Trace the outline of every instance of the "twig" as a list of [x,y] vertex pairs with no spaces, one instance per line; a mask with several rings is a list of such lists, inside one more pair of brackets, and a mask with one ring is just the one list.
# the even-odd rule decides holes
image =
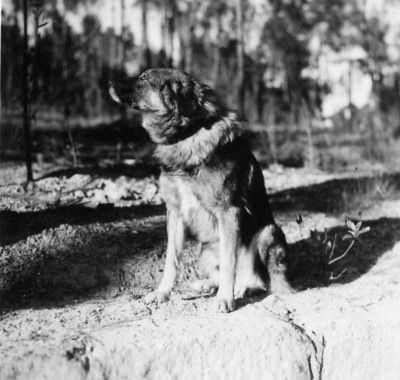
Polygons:
[[334,272],[331,272],[329,280],[336,280],[340,278],[347,270],[347,268],[344,268],[338,275],[334,276],[333,273]]
[[332,247],[331,251],[329,255],[329,261],[333,256],[334,252],[337,238],[337,234],[335,234]]
[[343,254],[333,259],[328,262],[328,265],[331,265],[336,262],[344,258],[350,250],[354,244],[355,240],[352,240],[349,246]]

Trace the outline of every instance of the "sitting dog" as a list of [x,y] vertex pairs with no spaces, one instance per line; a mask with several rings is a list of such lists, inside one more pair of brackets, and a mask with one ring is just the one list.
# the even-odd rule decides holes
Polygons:
[[235,113],[227,110],[213,90],[207,86],[198,82],[189,75],[175,69],[151,69],[142,73],[134,83],[112,83],[109,90],[112,98],[137,110],[142,114],[142,123],[155,145],[155,155],[161,166],[160,189],[167,208],[167,229],[168,239],[163,277],[157,289],[146,296],[145,301],[164,301],[168,299],[176,280],[180,257],[187,234],[194,236],[201,245],[199,267],[208,278],[196,282],[193,287],[200,292],[218,288],[217,297],[217,309],[223,313],[234,310],[234,298],[243,297],[248,291],[267,290],[273,293],[287,293],[292,291],[285,277],[286,267],[287,245],[283,231],[276,225],[270,207],[260,166],[251,152],[242,124]]

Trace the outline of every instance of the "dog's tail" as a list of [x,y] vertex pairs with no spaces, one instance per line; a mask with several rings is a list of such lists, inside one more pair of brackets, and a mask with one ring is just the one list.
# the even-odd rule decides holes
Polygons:
[[284,233],[276,224],[272,224],[265,227],[259,234],[257,238],[257,247],[259,258],[262,264],[264,275],[267,274],[269,278],[270,288],[270,292],[276,294],[285,294],[294,292],[288,282],[286,277],[287,271],[288,247]]

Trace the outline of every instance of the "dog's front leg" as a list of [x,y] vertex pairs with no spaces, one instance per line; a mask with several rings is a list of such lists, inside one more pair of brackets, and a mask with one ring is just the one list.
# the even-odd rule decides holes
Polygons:
[[219,287],[217,295],[217,310],[221,312],[229,312],[234,310],[234,292],[235,270],[239,240],[239,210],[233,207],[228,209],[220,210],[217,215],[220,241],[219,276]]
[[167,233],[168,237],[164,270],[162,279],[156,291],[149,293],[145,298],[145,302],[149,303],[155,301],[161,302],[169,300],[170,293],[175,283],[180,259],[181,251],[182,253],[185,237],[185,230],[183,221],[176,211],[168,209],[167,214]]

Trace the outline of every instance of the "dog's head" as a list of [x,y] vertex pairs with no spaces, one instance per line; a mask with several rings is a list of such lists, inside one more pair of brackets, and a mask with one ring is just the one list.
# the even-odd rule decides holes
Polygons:
[[207,128],[226,113],[226,109],[222,104],[214,91],[206,85],[199,83],[188,74],[175,69],[150,69],[143,72],[133,83],[111,83],[109,90],[111,97],[116,101],[138,110],[142,114],[143,126],[148,132],[153,141],[160,144],[170,144],[183,139],[195,133],[201,128]]

